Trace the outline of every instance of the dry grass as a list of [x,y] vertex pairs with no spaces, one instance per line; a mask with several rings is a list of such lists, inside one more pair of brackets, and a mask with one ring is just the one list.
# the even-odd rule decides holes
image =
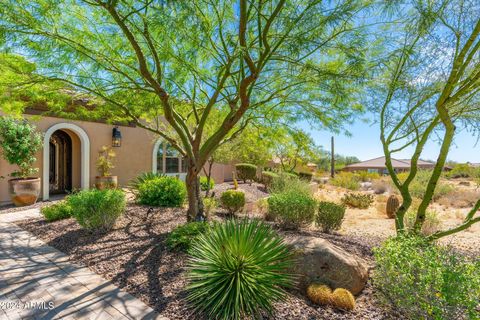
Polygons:
[[452,192],[446,194],[441,197],[437,202],[445,207],[456,208],[468,208],[473,207],[476,202],[480,199],[480,191],[470,190],[465,189],[461,190],[456,190]]

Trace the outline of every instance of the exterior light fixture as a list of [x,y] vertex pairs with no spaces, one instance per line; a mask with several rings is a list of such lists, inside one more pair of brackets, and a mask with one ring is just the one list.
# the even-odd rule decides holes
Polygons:
[[120,147],[121,145],[122,136],[120,131],[118,127],[114,127],[112,131],[112,147]]

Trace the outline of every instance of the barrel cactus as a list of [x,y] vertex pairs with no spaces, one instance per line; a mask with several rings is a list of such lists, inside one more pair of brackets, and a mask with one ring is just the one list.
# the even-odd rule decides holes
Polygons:
[[335,289],[335,290],[331,296],[331,304],[336,308],[344,310],[353,310],[355,307],[355,299],[351,292],[347,290],[342,288],[337,288],[339,289]]
[[326,285],[317,283],[313,283],[308,286],[307,291],[307,296],[313,303],[321,305],[327,305],[331,303],[331,299],[332,291],[330,287]]
[[386,213],[388,217],[392,219],[396,217],[396,213],[400,205],[400,202],[397,196],[395,195],[391,195],[388,199],[386,205]]

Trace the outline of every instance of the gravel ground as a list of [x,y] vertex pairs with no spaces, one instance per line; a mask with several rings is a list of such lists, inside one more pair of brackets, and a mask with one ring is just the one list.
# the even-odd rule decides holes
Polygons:
[[[185,301],[186,293],[184,289],[186,284],[184,268],[187,256],[182,253],[171,252],[165,248],[165,241],[168,234],[175,226],[185,223],[185,209],[157,209],[149,213],[148,207],[129,204],[125,215],[117,221],[115,228],[110,232],[102,234],[90,233],[84,230],[72,219],[63,220],[47,224],[43,219],[30,220],[18,222],[21,227],[31,232],[51,245],[68,254],[71,260],[85,265],[95,272],[110,280],[119,287],[123,288],[149,305],[162,315],[174,319],[187,319],[195,318]],[[273,319],[385,319],[395,318],[376,304],[370,282],[357,299],[357,308],[352,312],[341,312],[328,307],[314,306],[299,292],[291,290],[286,301],[275,304]],[[371,246],[360,237],[348,237],[336,235],[327,235],[313,231],[304,231],[302,234],[324,237],[347,250],[361,256],[372,263]],[[286,237],[295,236],[296,232],[285,232]]]
[[[251,183],[247,183],[239,182],[238,185],[238,189],[244,192],[247,203],[252,203],[257,201],[258,199],[263,198],[269,196],[263,184],[260,184],[255,182]],[[215,196],[218,197],[226,190],[234,189],[234,185],[233,182],[227,182],[215,185],[212,192],[215,192]]]

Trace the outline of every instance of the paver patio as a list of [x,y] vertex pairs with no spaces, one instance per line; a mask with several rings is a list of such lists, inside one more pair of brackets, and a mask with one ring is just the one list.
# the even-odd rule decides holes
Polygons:
[[167,319],[160,316],[151,308],[133,296],[121,290],[106,280],[86,268],[70,262],[65,254],[48,245],[12,223],[15,220],[38,215],[38,208],[14,213],[0,214],[0,319],[129,319]]

